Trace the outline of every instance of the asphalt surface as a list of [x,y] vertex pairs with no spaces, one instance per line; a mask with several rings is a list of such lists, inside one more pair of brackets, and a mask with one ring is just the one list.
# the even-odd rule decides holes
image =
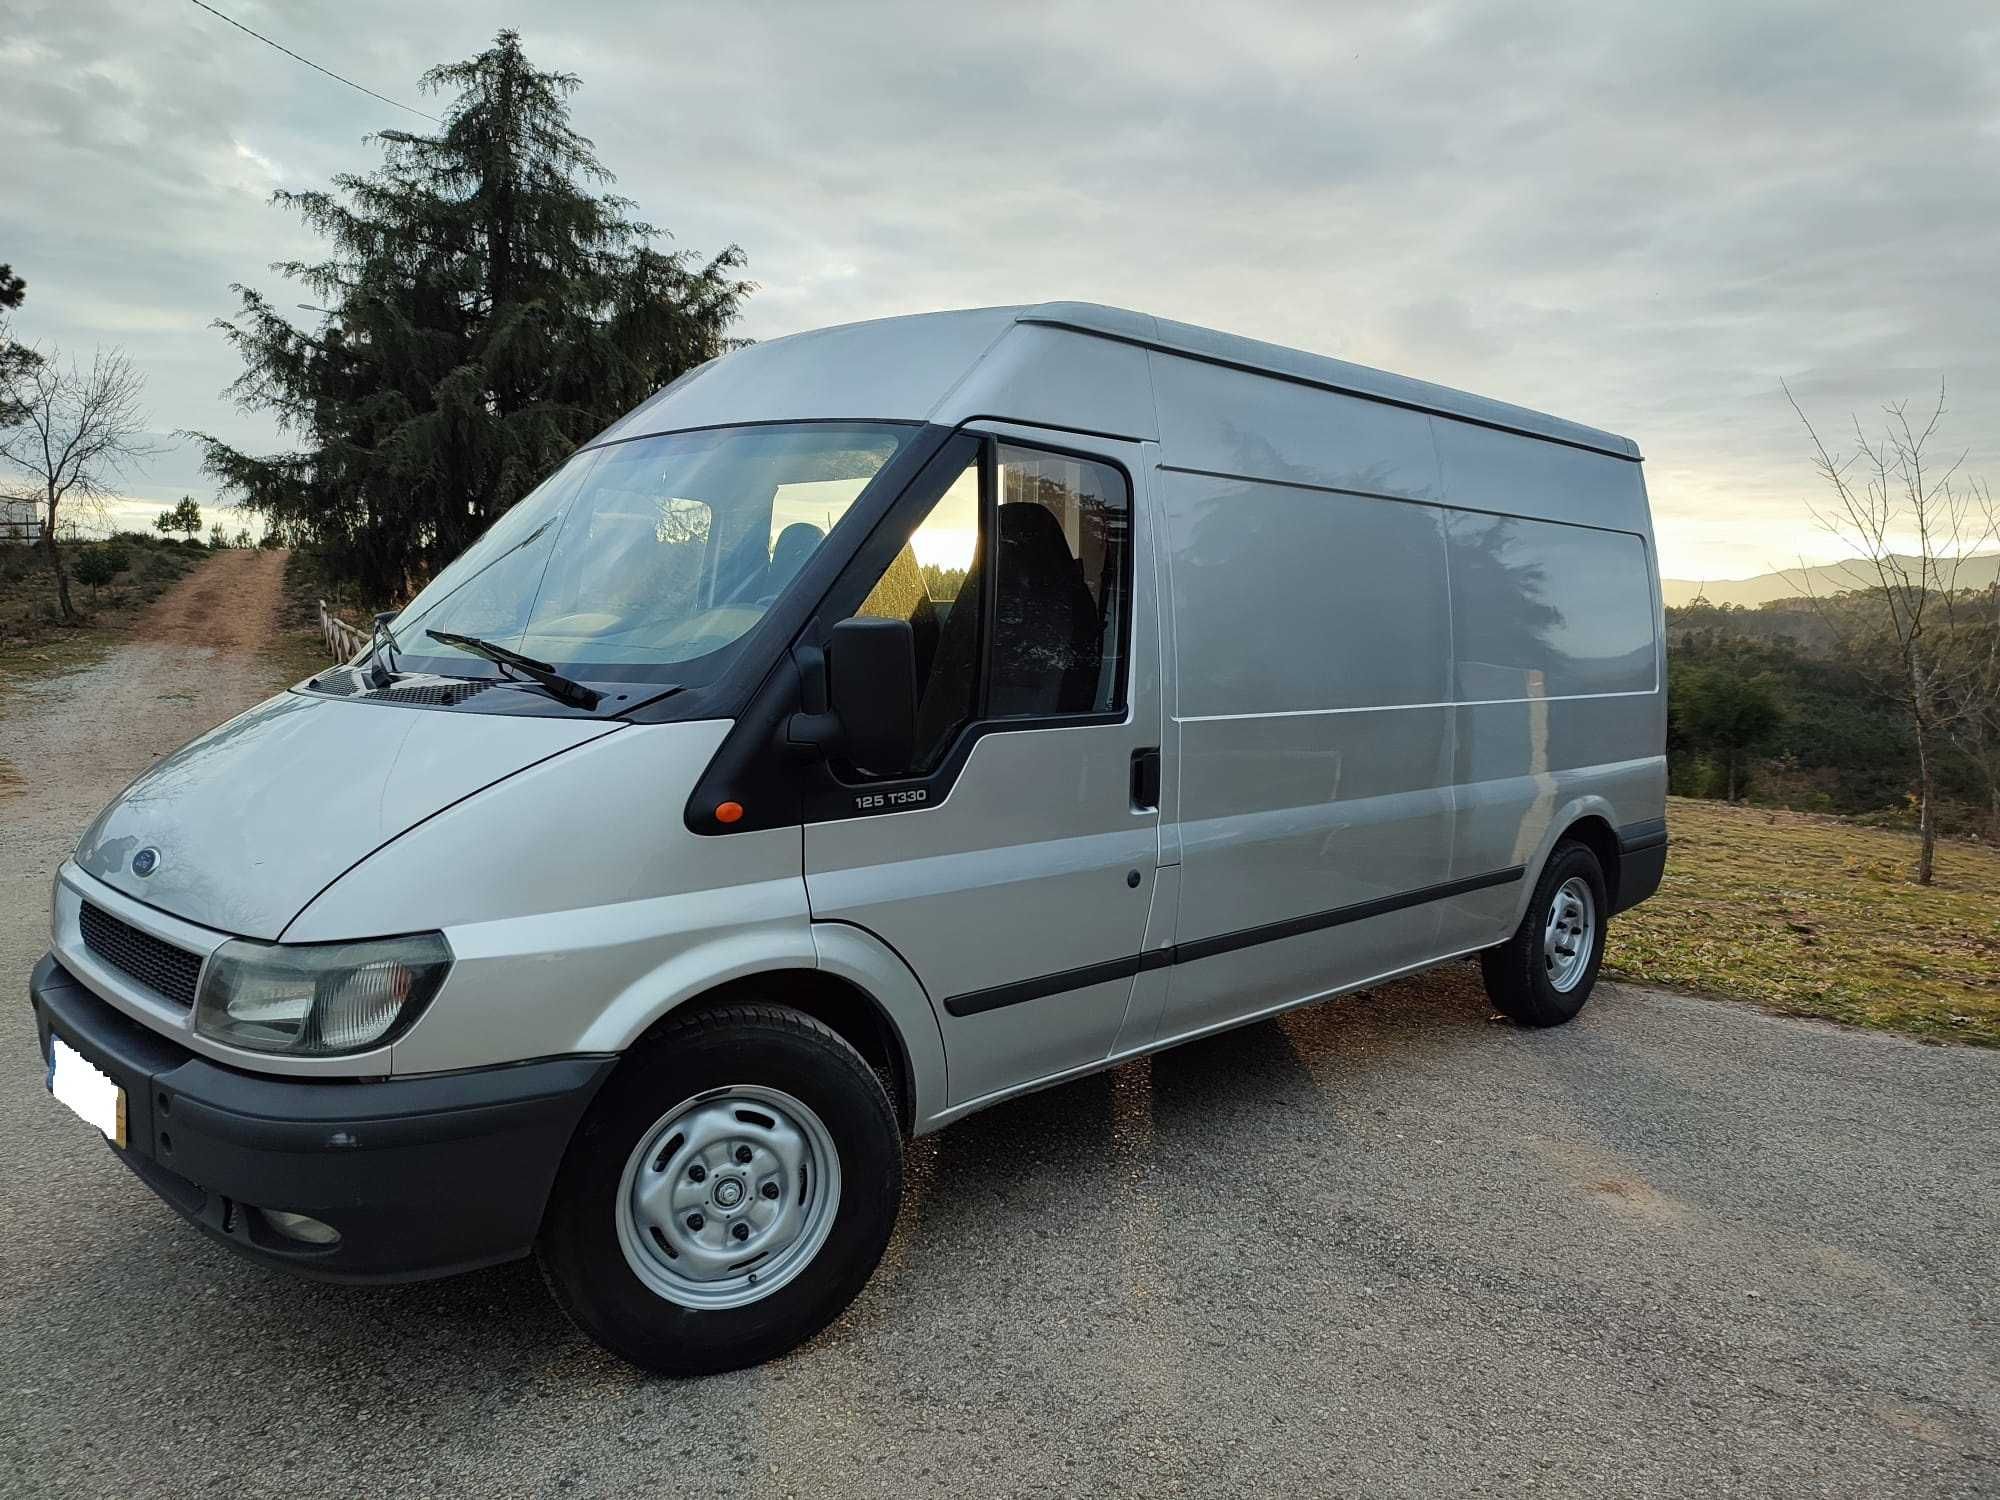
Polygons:
[[30,784],[0,799],[0,972],[18,991],[0,1010],[0,1490],[7,1495],[1071,1495],[1199,1493],[1403,1495],[2000,1495],[2000,1054],[1917,1045],[1634,988],[1606,986],[1572,1027],[1530,1034],[1492,1020],[1466,965],[1251,1027],[987,1112],[911,1147],[911,1189],[887,1260],[851,1311],[805,1350],[758,1370],[686,1384],[641,1376],[570,1329],[527,1264],[428,1285],[360,1290],[300,1283],[238,1261],[185,1226],[45,1092],[22,985],[45,940],[47,878],[85,817],[185,719],[219,718],[231,664],[208,657],[197,699],[168,698],[128,746],[92,697],[175,665],[134,655],[0,703],[0,754],[24,769],[75,723],[97,726],[88,768],[40,800]]

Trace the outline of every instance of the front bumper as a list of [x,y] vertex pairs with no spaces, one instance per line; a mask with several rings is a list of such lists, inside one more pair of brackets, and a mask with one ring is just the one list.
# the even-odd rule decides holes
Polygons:
[[[119,1013],[86,989],[50,956],[37,965],[29,985],[45,1065],[52,1030],[125,1090],[127,1148],[113,1150],[158,1196],[205,1232],[252,1259],[314,1277],[342,1281],[398,1281],[445,1275],[520,1257],[531,1248],[557,1168],[579,1119],[617,1059],[584,1055],[448,1074],[365,1082],[254,1075],[207,1060]],[[312,1244],[283,1233],[266,1211],[308,1215],[339,1231],[337,1244]]]

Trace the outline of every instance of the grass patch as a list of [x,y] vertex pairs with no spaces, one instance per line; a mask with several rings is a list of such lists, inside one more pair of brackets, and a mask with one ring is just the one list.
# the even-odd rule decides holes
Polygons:
[[86,668],[128,638],[122,629],[92,621],[81,625],[63,628],[62,632],[30,644],[0,644],[0,695],[22,680],[47,675],[57,675]]
[[1939,842],[1935,886],[1921,888],[1910,877],[1916,851],[1915,838],[1830,817],[1671,798],[1668,813],[1672,842],[1661,893],[1611,923],[1606,967],[1614,976],[1758,1003],[1784,1013],[1832,1020],[1920,1037],[2000,1048],[2000,851],[1970,843]]
[[94,589],[74,577],[75,562],[82,551],[105,544],[78,542],[65,543],[72,601],[83,618],[77,625],[60,622],[53,579],[44,554],[37,547],[0,543],[0,687],[13,679],[70,671],[90,664],[125,639],[131,625],[155,600],[211,554],[206,547],[188,547],[170,540],[125,532],[114,543],[126,565],[111,582]]

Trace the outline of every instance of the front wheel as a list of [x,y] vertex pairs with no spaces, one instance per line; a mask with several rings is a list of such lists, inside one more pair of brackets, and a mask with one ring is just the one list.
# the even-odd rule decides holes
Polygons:
[[892,1107],[877,1076],[855,1050],[823,1024],[783,1006],[743,1005],[700,1012],[656,1035],[623,1062],[588,1111],[558,1175],[536,1253],[555,1297],[584,1333],[634,1364],[668,1375],[699,1375],[747,1366],[775,1357],[818,1332],[848,1305],[872,1273],[892,1232],[901,1191],[902,1143]]
[[1607,906],[1605,878],[1595,853],[1581,843],[1560,843],[1548,860],[1519,927],[1507,941],[1480,953],[1486,991],[1497,1009],[1520,1024],[1537,1027],[1555,1026],[1573,1019],[1590,996],[1603,957]]

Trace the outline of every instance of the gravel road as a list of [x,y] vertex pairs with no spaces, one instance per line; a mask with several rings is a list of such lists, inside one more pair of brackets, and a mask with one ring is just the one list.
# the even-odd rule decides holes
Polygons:
[[[850,1313],[804,1351],[763,1369],[692,1384],[649,1380],[599,1353],[566,1325],[527,1265],[416,1287],[356,1291],[295,1282],[239,1262],[180,1223],[44,1092],[26,1004],[0,1005],[0,1492],[23,1495],[734,1494],[1971,1495],[2000,1494],[2000,1054],[1927,1047],[1629,987],[1606,986],[1574,1026],[1531,1034],[1491,1021],[1471,969],[1459,966],[1218,1038],[985,1113],[912,1148],[912,1189],[886,1263]],[[44,944],[48,877],[89,815],[153,756],[278,685],[251,648],[275,610],[278,565],[261,553],[218,557],[162,603],[159,630],[83,673],[19,687],[1,700],[0,842],[0,972],[19,988]]]

